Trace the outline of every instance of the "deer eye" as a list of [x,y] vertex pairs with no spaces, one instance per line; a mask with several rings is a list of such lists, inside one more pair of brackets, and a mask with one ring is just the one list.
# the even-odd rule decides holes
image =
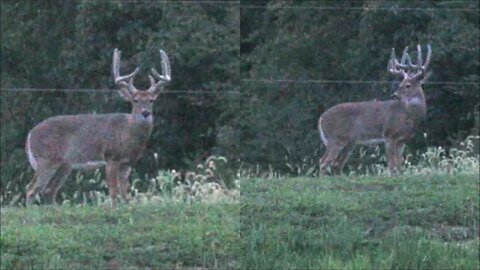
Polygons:
[[404,86],[407,88],[408,88],[412,87],[409,85]]
[[140,101],[138,99],[134,99],[134,102],[137,103]]
[[155,100],[151,99],[149,101],[150,103],[154,103],[152,102]]

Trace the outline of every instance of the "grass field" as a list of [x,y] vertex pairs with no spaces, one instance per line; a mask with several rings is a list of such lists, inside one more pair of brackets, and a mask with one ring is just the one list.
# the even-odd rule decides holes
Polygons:
[[[135,199],[131,204],[121,204],[115,208],[109,206],[107,194],[99,194],[96,200],[64,201],[64,206],[1,206],[1,232],[0,237],[1,269],[182,269],[227,269],[373,269],[479,269],[479,185],[478,160],[469,158],[451,158],[429,163],[420,167],[411,167],[405,175],[396,177],[348,175],[333,177],[300,177],[294,178],[270,177],[244,177],[236,182],[234,190],[224,190],[217,184],[196,182],[188,186],[174,186],[171,175],[167,173],[155,180],[147,193],[137,193],[134,189]],[[433,154],[426,160],[435,161],[438,155]]]
[[224,203],[154,203],[134,205],[124,205],[114,209],[107,206],[63,207],[46,206],[26,208],[2,207],[1,224],[1,269],[116,269],[183,268],[238,268],[240,262],[238,256],[240,251],[238,230],[239,210],[238,204]]
[[479,263],[479,185],[478,174],[456,175],[444,175],[406,176],[392,178],[380,177],[331,177],[321,178],[250,179],[242,182],[241,210],[242,268],[354,269],[479,269]]

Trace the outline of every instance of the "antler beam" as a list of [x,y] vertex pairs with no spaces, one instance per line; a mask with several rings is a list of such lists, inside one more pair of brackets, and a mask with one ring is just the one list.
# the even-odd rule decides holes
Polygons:
[[[171,69],[169,59],[166,53],[162,50],[160,50],[162,73],[163,74],[158,73],[155,68],[152,68],[151,71],[154,76],[149,75],[149,79],[151,85],[148,91],[155,92],[162,88],[164,85],[168,84],[171,80]],[[154,78],[154,77],[159,80],[157,83]]]
[[406,47],[404,51],[400,62],[396,59],[395,52],[394,48],[393,48],[387,69],[390,73],[394,74],[398,74],[402,75],[404,79],[406,78],[417,79],[421,76],[425,74],[428,68],[430,62],[431,54],[431,46],[427,45],[428,51],[424,66],[423,63],[422,54],[420,45],[417,45],[417,64],[412,64],[411,59],[408,53],[408,47]]
[[113,56],[112,70],[115,84],[116,84],[121,87],[126,88],[132,93],[136,92],[138,90],[134,87],[133,83],[133,80],[136,75],[139,71],[139,67],[138,67],[130,74],[124,76],[120,76],[120,67],[121,55],[121,51],[115,48]]

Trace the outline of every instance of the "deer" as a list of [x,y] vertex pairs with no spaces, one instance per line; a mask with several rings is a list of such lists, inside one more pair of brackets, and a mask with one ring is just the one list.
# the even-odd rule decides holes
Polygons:
[[170,63],[167,55],[163,50],[159,50],[161,58],[162,75],[153,68],[151,70],[152,75],[148,75],[150,86],[147,90],[138,90],[134,85],[134,78],[139,71],[139,66],[130,74],[121,77],[120,72],[121,51],[114,49],[113,55],[112,72],[115,85],[119,88],[118,93],[123,100],[131,103],[132,107],[131,113],[86,114],[54,116],[39,123],[28,134],[25,146],[29,162],[34,171],[33,179],[26,187],[26,204],[30,204],[40,194],[55,205],[58,192],[73,170],[95,170],[105,166],[107,188],[114,207],[119,194],[123,200],[130,200],[128,178],[132,167],[140,157],[153,130],[153,103],[171,80],[171,72]]
[[426,116],[426,101],[422,86],[426,80],[431,57],[431,46],[427,44],[427,55],[424,64],[423,61],[421,47],[417,44],[417,63],[413,64],[407,48],[405,48],[400,62],[396,59],[394,47],[392,49],[390,59],[388,63],[387,70],[390,74],[402,76],[402,80],[398,88],[392,95],[391,100],[342,103],[331,107],[320,116],[318,122],[318,128],[321,140],[326,147],[326,151],[319,163],[320,176],[325,175],[327,168],[331,169],[332,174],[342,173],[344,167],[356,145],[373,145],[384,143],[386,152],[388,172],[389,176],[398,174],[404,161],[403,156],[403,150],[406,143],[412,136]]

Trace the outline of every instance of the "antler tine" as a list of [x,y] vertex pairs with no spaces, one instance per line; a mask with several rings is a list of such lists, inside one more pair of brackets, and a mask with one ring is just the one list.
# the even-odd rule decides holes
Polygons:
[[415,66],[412,64],[410,55],[407,53],[406,54],[406,66],[409,68],[411,68]]
[[417,64],[412,64],[410,58],[409,61],[408,68],[412,70],[412,72],[420,70],[422,67],[422,58],[421,49],[420,45],[417,45]]
[[425,63],[422,67],[423,72],[426,72],[428,69],[430,63],[431,57],[431,48],[430,44],[427,44],[427,54],[426,58]]
[[387,68],[387,71],[392,72],[394,68],[396,56],[395,55],[395,50],[393,47],[391,53]]
[[406,63],[407,58],[409,58],[408,51],[408,45],[407,48],[406,46],[402,55],[401,61],[401,65],[405,65]]
[[170,81],[171,79],[171,69],[169,59],[166,53],[162,50],[158,51],[160,52],[162,61],[162,70],[165,74],[167,76],[166,80]]
[[169,59],[167,55],[163,50],[159,50],[161,58],[162,75],[158,73],[155,68],[151,68],[152,74],[160,81],[156,82],[155,81],[153,77],[149,75],[149,79],[151,84],[149,91],[154,91],[167,84],[171,81],[171,69]]
[[137,67],[132,73],[128,75],[122,76],[117,77],[115,80],[117,83],[123,82],[128,80],[128,82],[131,78],[133,81],[133,77],[139,72],[139,67]]
[[421,56],[421,48],[419,44],[417,48],[418,52],[418,61],[417,68],[418,72],[412,76],[413,79],[417,79],[421,76],[426,74],[430,62],[431,56],[431,46],[429,45],[427,45],[427,56],[425,62],[425,64],[423,64],[423,60]]
[[422,54],[421,49],[421,47],[418,43],[417,48],[417,63],[416,67],[417,66],[420,68],[422,68],[423,64]]
[[148,75],[148,76],[150,83],[151,86],[150,87],[154,86],[155,85],[155,81],[153,77],[150,75]]
[[162,50],[160,50],[161,60],[162,71],[162,75],[161,75],[157,72],[155,68],[153,68],[151,69],[153,74],[160,80],[165,81],[170,81],[171,79],[171,72],[169,60],[167,54]]
[[[402,75],[404,78],[408,75],[407,74],[403,69],[402,64],[400,64],[396,58],[395,51],[395,50],[396,49],[392,48],[391,54],[388,66],[387,67],[387,71],[388,71],[392,74],[398,74]],[[406,61],[405,60],[405,50],[402,57],[402,62]]]
[[411,62],[411,58],[409,54],[408,53],[408,47],[409,46],[405,47],[400,63],[399,64],[397,60],[397,65],[401,68],[407,70],[413,68],[414,68],[414,66]]
[[138,67],[130,74],[124,76],[120,76],[120,67],[121,51],[116,48],[114,50],[112,67],[113,66],[112,70],[114,78],[114,82],[119,86],[128,88],[131,92],[133,92],[137,91],[133,84],[133,80],[135,75],[139,72],[139,67]]

